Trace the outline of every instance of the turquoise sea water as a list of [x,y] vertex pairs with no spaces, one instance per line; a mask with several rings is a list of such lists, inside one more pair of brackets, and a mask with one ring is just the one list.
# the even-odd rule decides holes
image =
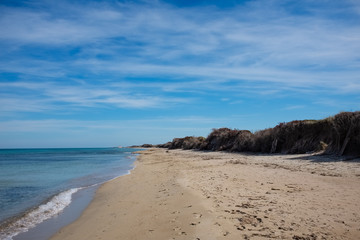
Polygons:
[[136,156],[131,153],[140,149],[118,148],[82,148],[80,149],[14,149],[8,150],[0,149],[0,239],[10,239],[18,233],[25,231],[48,218],[52,217],[62,211],[65,207],[71,203],[71,198],[72,194],[83,188],[104,182],[119,176],[127,174],[133,167],[133,163]]

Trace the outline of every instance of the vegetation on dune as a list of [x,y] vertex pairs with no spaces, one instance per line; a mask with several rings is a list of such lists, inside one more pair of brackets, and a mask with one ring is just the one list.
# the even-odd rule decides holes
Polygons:
[[181,138],[176,138],[173,140],[168,148],[171,149],[176,149],[180,148],[185,149],[200,149],[201,146],[205,140],[205,138],[203,137],[199,137],[187,136],[189,137]]
[[251,151],[251,140],[253,135],[250,131],[246,130],[232,130],[228,128],[221,128],[219,129],[214,129],[209,135],[201,146],[201,150],[224,151]]
[[360,111],[356,112],[343,112],[331,117],[321,120],[310,120],[294,121],[286,123],[281,123],[274,127],[252,133],[247,130],[241,130],[225,128],[214,129],[206,139],[203,137],[194,137],[176,138],[171,142],[155,146],[173,149],[192,149],[218,151],[247,152],[278,153],[292,153],[290,154],[322,151],[328,154],[360,156]]

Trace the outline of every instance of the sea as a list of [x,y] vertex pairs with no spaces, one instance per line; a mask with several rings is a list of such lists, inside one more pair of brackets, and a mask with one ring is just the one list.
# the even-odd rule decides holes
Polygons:
[[136,156],[135,152],[141,149],[125,148],[58,148],[54,149],[0,149],[0,240],[12,240],[16,236],[30,230],[46,220],[59,215],[72,203],[73,197],[77,192],[98,186],[103,183],[123,175],[129,174],[133,167]]

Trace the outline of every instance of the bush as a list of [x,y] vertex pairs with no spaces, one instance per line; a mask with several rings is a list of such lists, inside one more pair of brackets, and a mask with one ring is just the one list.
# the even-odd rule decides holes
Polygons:
[[170,147],[172,142],[168,142],[164,144],[160,144],[156,145],[156,147],[161,148],[169,148]]
[[167,148],[172,149],[200,149],[201,144],[205,141],[205,138],[203,137],[195,137],[191,136],[191,137],[188,136],[184,138],[174,138],[169,147]]
[[247,130],[234,130],[227,128],[221,128],[219,129],[213,129],[213,130],[206,139],[201,146],[200,149],[204,150],[221,151],[249,151],[250,149],[251,139],[253,134]]
[[327,152],[329,153],[333,153],[341,155],[345,154],[346,155],[360,155],[360,111],[356,112],[343,112],[338,114],[333,117],[328,118],[332,125],[331,137],[331,141],[328,147]]
[[360,112],[343,112],[331,117],[321,120],[310,120],[294,121],[286,123],[281,123],[274,127],[255,132],[254,134],[247,130],[241,130],[225,128],[213,129],[206,139],[202,137],[194,137],[176,138],[171,142],[161,145],[161,147],[167,146],[170,149],[182,148],[183,149],[195,149],[217,151],[226,151],[245,152],[243,151],[270,153],[302,153],[320,151],[325,151],[325,153],[341,155],[351,155],[360,156]]

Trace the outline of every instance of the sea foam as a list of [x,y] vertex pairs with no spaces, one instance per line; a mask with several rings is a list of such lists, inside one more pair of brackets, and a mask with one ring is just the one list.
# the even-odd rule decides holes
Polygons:
[[0,239],[7,240],[12,240],[13,237],[21,233],[25,232],[34,227],[38,224],[50,218],[55,216],[60,213],[70,204],[72,199],[72,195],[82,188],[74,188],[63,192],[53,197],[47,202],[30,211],[20,218],[12,223],[8,225],[0,231]]
[[[45,220],[55,217],[66,208],[72,201],[72,194],[83,188],[95,186],[128,173],[134,167],[133,163],[136,157],[132,153],[140,149],[116,148],[82,148],[76,149],[70,148],[68,149],[12,149],[8,150],[0,149],[0,167],[1,171],[0,178],[0,240],[7,240],[18,237],[22,239],[26,239],[27,233],[31,236],[32,232],[30,228],[36,232],[35,227]],[[55,230],[57,226],[52,226]]]

